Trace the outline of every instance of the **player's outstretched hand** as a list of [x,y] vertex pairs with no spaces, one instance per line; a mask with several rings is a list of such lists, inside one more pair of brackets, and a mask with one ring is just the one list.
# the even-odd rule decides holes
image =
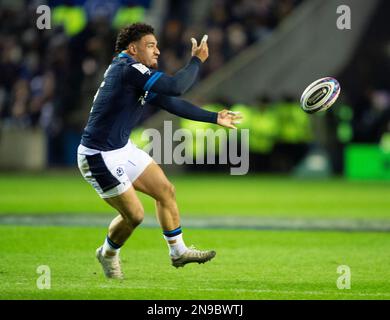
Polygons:
[[202,62],[202,63],[206,61],[209,55],[208,45],[207,43],[208,35],[204,35],[199,46],[197,45],[197,41],[195,38],[191,38],[192,46],[192,56],[195,56],[199,58]]
[[222,126],[229,128],[236,129],[235,125],[240,123],[240,121],[239,120],[243,118],[240,113],[241,112],[234,112],[225,109],[219,112],[218,113],[218,118],[217,123]]

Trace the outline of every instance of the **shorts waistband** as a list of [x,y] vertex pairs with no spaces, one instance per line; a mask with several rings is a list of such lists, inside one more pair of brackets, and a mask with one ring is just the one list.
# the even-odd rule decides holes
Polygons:
[[112,150],[106,151],[99,150],[95,149],[89,148],[81,144],[79,144],[77,151],[78,154],[87,155],[93,155],[99,153],[107,153],[119,151],[129,147],[130,146],[134,145],[133,144],[129,138],[129,140],[128,142],[124,147]]

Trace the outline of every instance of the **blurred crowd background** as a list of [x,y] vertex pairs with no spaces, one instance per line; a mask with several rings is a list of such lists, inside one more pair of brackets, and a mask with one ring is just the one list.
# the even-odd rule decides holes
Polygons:
[[[62,1],[43,1],[3,0],[0,5],[0,127],[4,130],[15,127],[22,131],[31,128],[40,128],[44,131],[47,145],[47,166],[71,166],[75,164],[75,151],[87,119],[93,97],[101,81],[103,73],[113,57],[116,34],[119,28],[129,23],[140,21],[150,22],[155,26],[161,52],[160,68],[172,75],[188,61],[190,54],[190,38],[194,36],[200,39],[205,32],[209,35],[210,57],[202,70],[201,81],[223,67],[229,61],[255,43],[266,41],[284,20],[301,4],[304,0],[216,0],[207,5],[207,10],[202,10],[202,5],[206,7],[205,1],[156,0]],[[377,32],[377,37],[368,37],[356,53],[355,63],[340,76],[344,95],[337,108],[326,114],[329,132],[333,132],[336,145],[340,146],[332,163],[335,172],[342,172],[344,163],[342,157],[343,145],[351,143],[381,143],[390,129],[390,89],[388,77],[389,71],[390,43],[384,32]],[[257,126],[251,125],[251,153],[254,157],[252,168],[260,170],[289,171],[300,162],[314,141],[309,116],[302,112],[296,99],[287,95],[277,101],[259,94],[257,101],[232,102],[221,97],[216,101],[207,101],[208,108],[224,107],[242,110],[248,117],[258,119]],[[51,9],[51,30],[39,30],[36,25],[36,7],[46,3]],[[156,110],[150,109],[145,115],[144,120],[155,114]]]

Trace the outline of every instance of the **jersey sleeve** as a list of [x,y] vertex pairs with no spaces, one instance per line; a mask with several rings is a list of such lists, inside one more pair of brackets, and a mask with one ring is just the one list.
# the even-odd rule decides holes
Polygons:
[[136,63],[131,65],[125,66],[123,76],[125,82],[145,91],[149,91],[157,79],[161,77],[164,74],[161,72],[153,71],[141,63]]
[[171,96],[178,96],[184,94],[196,81],[199,71],[201,62],[199,58],[193,56],[189,63],[183,68],[177,72],[173,77],[160,72],[151,71],[148,67],[140,63],[136,63],[126,67],[125,69],[124,76],[125,81],[145,91],[152,91],[156,93]]
[[217,123],[218,113],[205,110],[197,106],[196,106],[185,100],[175,97],[160,95],[156,94],[147,102],[152,105],[156,106],[178,116],[188,119],[202,122]]

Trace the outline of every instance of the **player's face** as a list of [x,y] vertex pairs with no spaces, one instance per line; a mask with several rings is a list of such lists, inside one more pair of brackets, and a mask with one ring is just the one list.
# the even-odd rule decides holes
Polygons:
[[151,68],[155,68],[155,70],[158,66],[158,58],[160,54],[160,52],[157,46],[157,41],[154,35],[145,35],[145,36],[140,39],[140,40],[136,42],[136,54],[134,55],[137,60],[146,66]]

